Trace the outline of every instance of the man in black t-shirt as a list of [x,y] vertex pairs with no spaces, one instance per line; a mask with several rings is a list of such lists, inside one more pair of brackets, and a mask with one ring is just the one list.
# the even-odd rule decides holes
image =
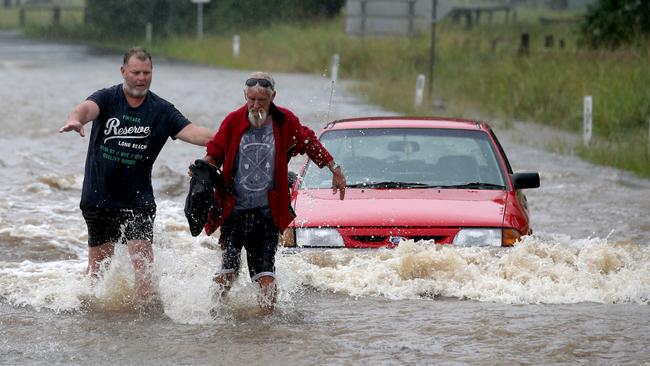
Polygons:
[[143,48],[135,47],[125,53],[121,70],[124,83],[96,91],[72,110],[66,123],[58,132],[77,131],[81,136],[85,136],[84,125],[92,120],[92,130],[90,135],[80,207],[88,228],[89,255],[87,273],[92,276],[98,276],[103,261],[113,255],[115,242],[126,243],[135,272],[136,304],[147,307],[161,305],[151,276],[153,227],[156,209],[151,179],[152,166],[162,148],[169,137],[204,147],[214,134],[212,130],[192,124],[170,103],[149,90],[152,78],[152,56]]

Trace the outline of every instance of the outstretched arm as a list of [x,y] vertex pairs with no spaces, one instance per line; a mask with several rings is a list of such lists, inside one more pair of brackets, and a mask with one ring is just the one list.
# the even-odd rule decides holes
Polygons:
[[175,137],[183,141],[197,145],[202,146],[206,146],[209,141],[211,140],[214,135],[214,131],[207,128],[203,127],[191,123],[183,128]]
[[94,101],[86,100],[75,107],[70,113],[67,121],[65,125],[59,129],[60,133],[71,131],[75,131],[79,133],[81,137],[85,137],[84,125],[98,116],[100,111],[98,105]]

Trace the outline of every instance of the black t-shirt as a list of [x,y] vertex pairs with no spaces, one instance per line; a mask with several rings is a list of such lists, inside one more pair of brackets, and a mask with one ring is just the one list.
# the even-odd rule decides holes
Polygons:
[[151,178],[152,166],[168,137],[174,138],[180,131],[190,123],[173,105],[150,91],[141,105],[133,109],[127,102],[121,84],[104,89],[98,90],[86,99],[99,105],[100,115],[93,121],[86,161],[82,195],[80,207],[85,211],[100,209],[116,210],[137,208],[146,205],[155,205]]

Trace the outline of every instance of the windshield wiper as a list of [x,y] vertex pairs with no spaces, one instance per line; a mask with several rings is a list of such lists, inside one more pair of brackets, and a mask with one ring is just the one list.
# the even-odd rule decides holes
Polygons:
[[489,183],[475,182],[452,185],[433,185],[424,183],[412,182],[381,181],[383,182],[359,182],[351,184],[347,184],[346,187],[351,188],[429,188],[452,189],[487,189],[498,190],[506,188],[502,185]]
[[437,188],[440,186],[433,186],[425,183],[407,182],[384,181],[382,182],[359,182],[352,184],[347,184],[346,187],[351,188]]
[[440,188],[455,189],[502,189],[506,188],[502,185],[489,183],[475,182],[470,182],[472,183],[468,183],[453,185],[448,185],[440,186]]

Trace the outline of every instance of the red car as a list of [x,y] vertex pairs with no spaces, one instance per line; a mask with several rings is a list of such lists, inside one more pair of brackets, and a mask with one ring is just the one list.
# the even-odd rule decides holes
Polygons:
[[331,190],[331,172],[327,169],[319,169],[311,160],[305,164],[293,187],[291,203],[298,215],[282,236],[282,244],[289,247],[371,248],[396,246],[403,239],[431,240],[437,244],[450,244],[458,246],[512,246],[524,235],[531,234],[526,198],[521,189],[540,187],[539,174],[535,172],[513,173],[503,149],[489,125],[481,121],[419,117],[372,117],[339,120],[329,123],[321,133],[319,138],[343,169],[347,179],[346,199],[342,200]]

